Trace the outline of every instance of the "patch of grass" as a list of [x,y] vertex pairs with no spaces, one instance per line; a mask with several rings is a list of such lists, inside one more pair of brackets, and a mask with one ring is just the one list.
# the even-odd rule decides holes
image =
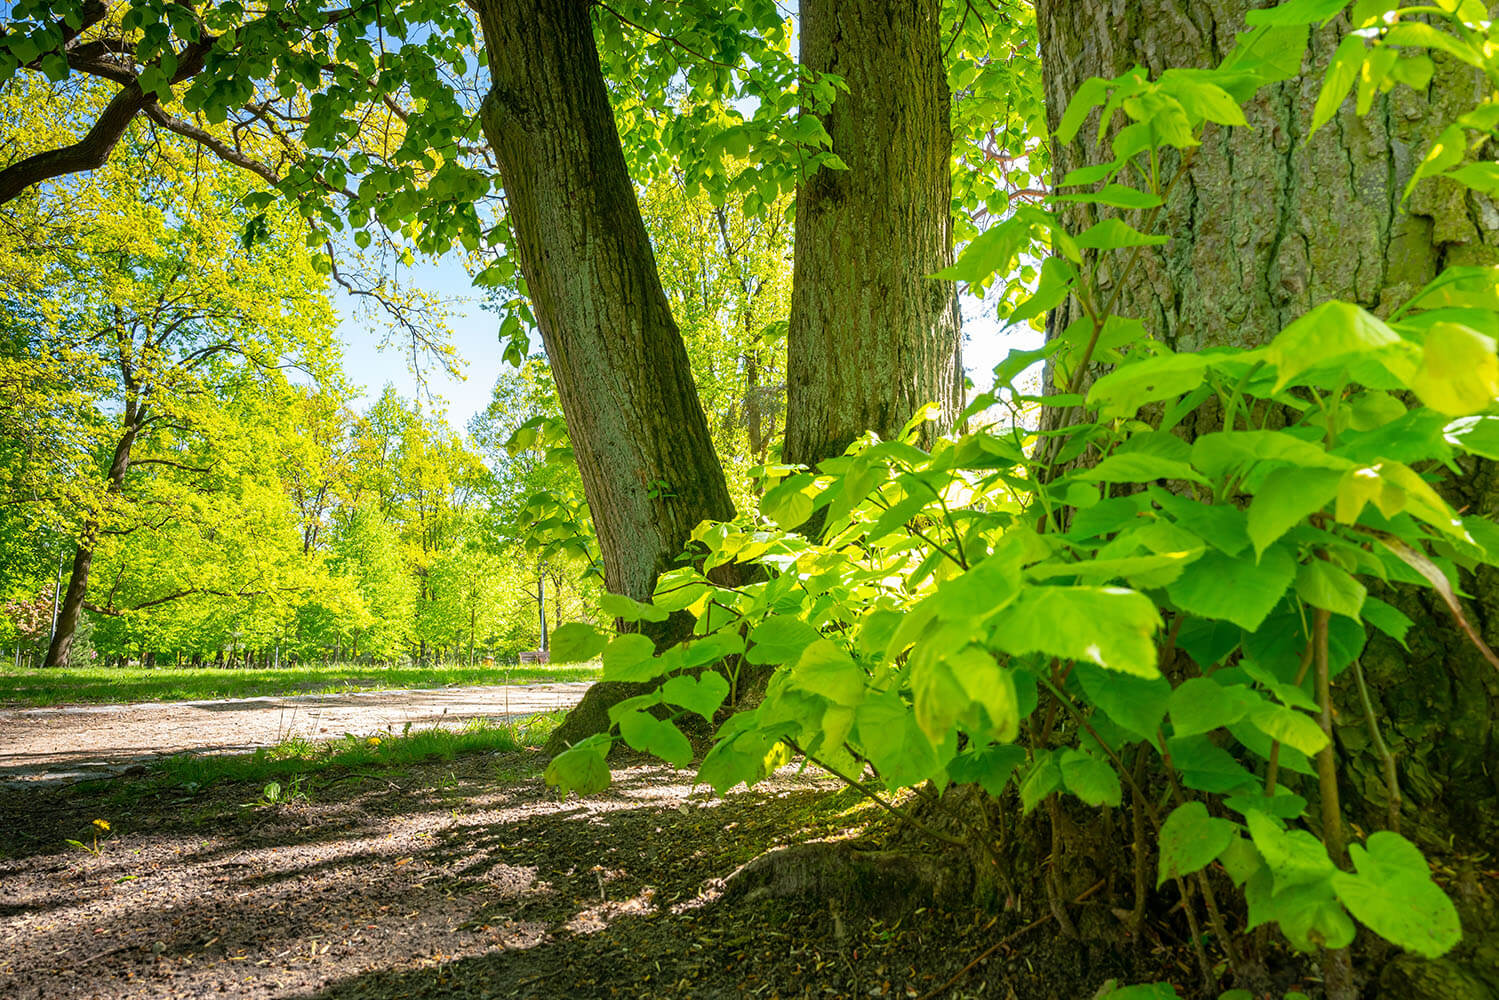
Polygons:
[[346,663],[259,669],[225,667],[179,668],[101,667],[17,670],[9,665],[0,665],[0,704],[39,707],[75,703],[122,703],[338,693],[384,689],[453,687],[597,680],[600,670],[597,662],[579,664],[515,667],[491,666],[380,667]]
[[562,711],[535,715],[509,725],[475,717],[462,730],[428,729],[361,736],[350,734],[333,741],[312,741],[297,737],[247,754],[180,754],[150,764],[154,777],[167,786],[195,792],[217,782],[243,782],[257,785],[335,771],[396,770],[413,764],[477,754],[505,752],[541,746],[562,718]]

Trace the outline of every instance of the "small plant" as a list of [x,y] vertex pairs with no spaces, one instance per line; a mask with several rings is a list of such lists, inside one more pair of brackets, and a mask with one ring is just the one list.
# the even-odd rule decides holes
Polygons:
[[70,845],[97,857],[103,854],[103,842],[107,842],[111,834],[111,825],[107,820],[95,818],[91,823],[92,837],[90,844],[79,840],[69,838],[66,842]]
[[261,796],[251,805],[265,807],[296,803],[306,803],[310,801],[310,792],[303,784],[302,775],[292,775],[288,786],[284,786],[278,781],[270,781],[263,787]]

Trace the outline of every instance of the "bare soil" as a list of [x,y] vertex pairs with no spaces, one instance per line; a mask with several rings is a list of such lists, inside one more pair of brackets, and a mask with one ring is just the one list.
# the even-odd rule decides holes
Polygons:
[[313,740],[335,738],[347,732],[361,735],[412,728],[459,727],[473,717],[508,719],[575,705],[589,686],[588,682],[385,691],[358,693],[0,710],[0,784],[64,781],[114,774],[161,756],[188,751],[223,753],[251,750],[297,737]]
[[[0,790],[0,996],[22,1000],[232,997],[369,998],[814,997],[921,996],[942,985],[971,959],[1027,922],[1016,914],[921,911],[899,922],[860,918],[814,902],[714,903],[726,874],[776,844],[862,835],[874,809],[847,791],[830,795],[824,778],[787,770],[755,790],[717,800],[691,788],[689,774],[639,760],[622,762],[610,791],[588,801],[558,801],[540,781],[541,754],[521,752],[470,757],[382,774],[323,775],[306,801],[258,806],[256,790],[222,783],[193,794],[127,777],[66,788],[38,784]],[[1001,949],[941,996],[1044,999],[1093,995],[1108,971],[1082,942],[1056,942],[1048,929],[1039,927]],[[112,823],[95,854],[66,842],[92,843],[92,819]]]

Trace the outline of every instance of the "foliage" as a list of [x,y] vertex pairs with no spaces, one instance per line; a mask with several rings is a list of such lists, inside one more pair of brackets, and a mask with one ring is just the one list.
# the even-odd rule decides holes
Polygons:
[[[678,720],[717,717],[746,663],[775,668],[763,701],[724,720],[697,776],[718,791],[757,782],[795,753],[875,795],[861,774],[890,792],[922,784],[971,785],[1033,811],[1068,795],[1093,808],[1132,803],[1153,829],[1158,880],[1178,885],[1217,864],[1244,894],[1251,927],[1273,923],[1296,949],[1345,949],[1360,924],[1394,944],[1427,957],[1443,954],[1460,939],[1458,917],[1417,847],[1391,829],[1347,846],[1331,734],[1331,685],[1353,682],[1371,628],[1402,644],[1412,622],[1378,595],[1394,584],[1428,588],[1450,608],[1454,623],[1499,667],[1462,612],[1462,574],[1499,561],[1499,531],[1486,518],[1453,510],[1441,493],[1467,457],[1499,458],[1498,271],[1454,265],[1384,319],[1336,300],[1316,307],[1262,347],[1177,354],[1131,318],[1114,316],[1091,250],[1127,272],[1139,246],[1160,243],[1158,212],[1206,126],[1243,126],[1241,106],[1263,85],[1298,73],[1307,20],[1329,18],[1345,4],[1297,2],[1251,15],[1252,25],[1218,68],[1088,81],[1061,119],[1059,138],[1069,141],[1096,107],[1114,160],[1060,179],[1058,198],[1117,209],[1086,232],[1071,234],[1042,206],[1023,206],[974,242],[946,277],[982,283],[1026,255],[1046,256],[1036,288],[1015,309],[1032,315],[1075,295],[1088,321],[997,369],[999,392],[1044,359],[1055,382],[1043,428],[993,427],[916,448],[919,416],[899,440],[866,440],[813,471],[771,466],[759,516],[699,527],[702,563],[664,573],[649,606],[613,598],[607,610],[631,622],[684,612],[697,623],[690,641],[659,651],[639,634],[606,635],[579,625],[565,639],[580,652],[601,652],[604,680],[662,681],[654,691],[613,706],[611,732],[584,740],[553,760],[546,779],[562,791],[594,792],[610,780],[604,754],[615,739],[683,766],[693,757]],[[1480,4],[1422,7],[1445,31],[1385,4],[1359,3],[1353,33],[1330,70],[1319,125],[1351,86],[1421,85],[1430,48],[1453,54],[1499,80]],[[1488,171],[1463,159],[1499,122],[1490,98],[1451,130],[1435,144],[1421,171],[1484,190]],[[756,568],[733,587],[709,576],[729,562]],[[796,532],[820,509],[825,527],[813,538]],[[1195,438],[1180,429],[1195,414]]]

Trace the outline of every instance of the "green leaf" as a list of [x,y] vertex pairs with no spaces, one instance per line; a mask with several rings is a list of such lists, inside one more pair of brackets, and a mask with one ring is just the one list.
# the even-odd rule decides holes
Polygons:
[[1169,236],[1142,233],[1121,220],[1111,217],[1094,224],[1076,237],[1076,245],[1081,249],[1109,250],[1141,246],[1156,246],[1168,242]]
[[568,623],[555,628],[549,638],[549,647],[552,663],[573,663],[589,661],[601,654],[609,642],[609,637],[587,623]]
[[1147,209],[1159,206],[1163,202],[1158,195],[1115,183],[1109,183],[1096,192],[1082,192],[1057,196],[1057,201],[1100,204],[1112,207],[1128,209]]
[[1200,734],[1238,721],[1264,702],[1255,692],[1241,684],[1222,685],[1208,678],[1198,677],[1185,680],[1171,692],[1168,704],[1174,734],[1179,737]]
[[1499,416],[1485,415],[1462,417],[1447,424],[1443,430],[1445,440],[1454,446],[1489,459],[1499,459]]
[[1060,120],[1055,134],[1061,143],[1070,144],[1094,107],[1102,103],[1108,94],[1112,82],[1099,77],[1091,77],[1080,85],[1072,96]]
[[1216,745],[1206,735],[1168,739],[1167,747],[1184,786],[1195,790],[1218,794],[1233,792],[1259,786],[1258,780],[1229,753]]
[[729,683],[721,674],[709,671],[695,677],[682,675],[670,678],[662,685],[661,696],[666,703],[676,705],[700,715],[710,721],[729,693]]
[[1330,301],[1312,309],[1286,327],[1265,349],[1265,357],[1276,369],[1278,376],[1274,391],[1279,392],[1300,374],[1320,366],[1371,354],[1381,358],[1390,357],[1390,350],[1405,346],[1398,334],[1386,324],[1356,305],[1339,301]]
[[1341,470],[1282,467],[1271,470],[1256,491],[1248,511],[1247,530],[1257,556],[1294,527],[1302,523],[1312,513],[1320,511],[1337,497],[1344,476]]
[[1123,365],[1096,380],[1087,394],[1088,405],[1097,407],[1101,418],[1106,419],[1133,415],[1141,406],[1188,392],[1202,384],[1210,359],[1198,354],[1166,354]]
[[1153,638],[1161,623],[1154,602],[1138,592],[1113,587],[1068,587],[1043,585],[1027,587],[1016,601],[998,613],[990,622],[994,643],[1012,654],[1040,653],[1097,664],[1108,669],[1147,678],[1159,676]]
[[[1018,735],[1019,707],[1016,686],[1011,671],[997,662],[993,654],[977,646],[967,646],[946,658],[947,665],[967,698],[983,708],[993,729],[991,738],[1000,742],[1009,742]],[[918,697],[918,720],[921,714],[920,701]]]
[[628,622],[665,622],[669,616],[667,612],[651,604],[635,601],[627,596],[606,591],[600,596],[599,606],[605,613]]
[[602,679],[609,681],[647,681],[659,676],[666,666],[654,656],[654,645],[650,639],[638,633],[617,635],[602,652]]
[[1349,0],[1289,0],[1269,8],[1249,11],[1245,16],[1246,23],[1257,26],[1296,26],[1327,21],[1347,7]]
[[1207,504],[1181,496],[1158,486],[1150,486],[1147,491],[1150,498],[1158,505],[1179,525],[1227,555],[1235,556],[1249,546],[1246,512],[1239,507],[1225,504]]
[[934,747],[920,728],[911,709],[894,692],[882,692],[867,698],[854,709],[854,733],[858,743],[891,788],[908,787],[930,778],[940,767]]
[[822,637],[815,628],[801,619],[785,615],[774,615],[767,618],[754,627],[749,634],[750,646],[745,658],[749,663],[767,665],[783,665],[796,662],[806,648]]
[[1167,587],[1168,596],[1177,607],[1196,615],[1230,621],[1251,633],[1258,628],[1293,582],[1297,569],[1295,560],[1287,549],[1277,544],[1266,550],[1257,562],[1209,551],[1186,567],[1179,578]]
[[1159,837],[1160,853],[1157,883],[1158,887],[1170,878],[1196,872],[1207,866],[1225,850],[1237,834],[1237,826],[1232,821],[1210,816],[1205,805],[1196,801],[1185,803],[1174,809],[1162,826]]
[[1296,579],[1296,589],[1298,597],[1309,606],[1356,619],[1360,619],[1367,592],[1366,588],[1347,571],[1325,560],[1315,559],[1301,566]]
[[1158,677],[1148,679],[1103,669],[1087,663],[1079,663],[1074,670],[1074,674],[1090,702],[1122,729],[1138,738],[1153,742],[1166,712],[1171,693],[1171,686],[1164,678]]
[[1181,480],[1206,484],[1207,480],[1187,463],[1156,456],[1132,452],[1111,455],[1096,465],[1077,474],[1074,479],[1087,482],[1154,482],[1160,480]]
[[546,785],[557,788],[564,797],[569,791],[575,791],[581,796],[594,794],[608,787],[611,777],[605,758],[610,741],[607,735],[599,734],[588,738],[553,758],[546,767],[543,775]]
[[1028,813],[1048,795],[1063,788],[1063,777],[1059,762],[1059,755],[1053,751],[1046,751],[1037,754],[1034,764],[1021,783],[1019,792],[1024,813]]
[[1010,744],[972,748],[954,757],[947,767],[948,776],[956,783],[976,783],[990,795],[996,797],[1002,794],[1013,772],[1026,761],[1026,750],[1021,746]]
[[814,507],[813,499],[806,492],[813,479],[809,474],[797,474],[789,477],[766,492],[762,498],[760,508],[763,515],[771,519],[784,530],[791,531],[805,522],[812,514]]
[[1351,34],[1344,37],[1329,64],[1325,78],[1314,109],[1309,134],[1313,134],[1333,117],[1350,93],[1363,65],[1367,45],[1362,37]]
[[1420,366],[1409,381],[1409,388],[1429,407],[1449,416],[1465,416],[1488,408],[1499,394],[1499,362],[1492,339],[1458,323],[1438,322],[1428,328],[1422,348]]
[[1397,608],[1377,598],[1366,597],[1362,612],[1364,620],[1397,642],[1403,647],[1409,649],[1404,638],[1414,622]]
[[1355,844],[1348,849],[1358,874],[1337,873],[1332,882],[1338,897],[1357,919],[1390,942],[1428,958],[1438,958],[1457,944],[1461,937],[1460,919],[1452,902],[1432,879],[1427,863],[1419,849],[1398,834],[1380,830],[1369,837],[1366,848]]
[[1316,721],[1301,712],[1289,707],[1266,703],[1253,710],[1249,715],[1249,721],[1254,727],[1268,736],[1309,756],[1314,755],[1327,746],[1328,742],[1326,735]]
[[854,707],[864,698],[867,675],[842,648],[829,639],[819,638],[804,650],[789,675],[789,682],[795,687],[821,696],[836,704]]
[[1119,779],[1112,765],[1078,749],[1068,748],[1061,753],[1060,766],[1065,788],[1089,806],[1120,806],[1122,799],[1122,791]]
[[1283,830],[1277,820],[1259,812],[1249,812],[1245,818],[1254,844],[1264,858],[1273,876],[1276,893],[1289,886],[1323,881],[1336,873],[1336,869],[1321,842],[1310,833],[1302,830]]
[[678,767],[684,767],[692,761],[692,749],[690,743],[675,725],[668,721],[657,719],[643,711],[633,711],[622,714],[618,722],[621,737],[634,749],[654,755]]

